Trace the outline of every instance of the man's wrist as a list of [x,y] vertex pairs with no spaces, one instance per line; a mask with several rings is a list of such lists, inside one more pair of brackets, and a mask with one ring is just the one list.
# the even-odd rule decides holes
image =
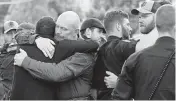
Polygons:
[[27,68],[30,62],[30,60],[31,58],[27,56],[26,56],[22,62],[21,67]]
[[39,35],[35,37],[34,43],[36,46],[36,40],[39,38],[41,38]]

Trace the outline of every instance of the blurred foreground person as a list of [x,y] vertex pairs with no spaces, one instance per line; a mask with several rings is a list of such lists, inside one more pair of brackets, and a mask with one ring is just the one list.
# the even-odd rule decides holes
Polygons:
[[[76,53],[70,57],[64,60],[57,64],[55,63],[46,63],[34,60],[34,59],[27,57],[27,53],[25,51],[21,51],[22,52],[18,54],[14,57],[15,61],[15,64],[21,66],[28,71],[35,77],[50,81],[57,82],[58,82],[57,88],[59,88],[57,95],[58,99],[66,100],[70,99],[75,100],[85,100],[89,99],[90,93],[89,92],[91,88],[91,83],[94,63],[95,61],[95,55],[92,53]],[[84,39],[89,40],[91,39],[97,43],[101,44],[101,38],[105,30],[103,26],[98,19],[88,19],[83,22],[83,23],[81,27],[81,34]],[[55,53],[55,55],[58,51],[56,48]]]
[[122,69],[122,72],[119,77],[117,83],[116,87],[112,93],[113,99],[118,100],[128,100],[132,98],[134,98],[134,100],[175,100],[175,27],[176,29],[175,22],[175,9],[173,6],[169,5],[164,5],[159,8],[155,15],[156,27],[158,31],[159,37],[153,46],[150,47],[136,53],[130,56],[125,63]]

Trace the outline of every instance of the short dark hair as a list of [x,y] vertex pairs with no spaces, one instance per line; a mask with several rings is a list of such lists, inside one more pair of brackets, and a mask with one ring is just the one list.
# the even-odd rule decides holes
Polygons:
[[47,17],[43,17],[37,22],[36,27],[36,33],[43,37],[45,36],[49,36],[54,37],[55,29],[56,24],[55,23],[53,19],[54,18],[49,17],[45,16]]
[[104,21],[104,26],[106,31],[108,32],[113,29],[111,28],[113,27],[115,23],[119,22],[121,25],[124,19],[125,18],[129,19],[129,15],[125,12],[121,10],[113,10],[111,11],[110,11],[105,14]]
[[155,17],[156,23],[156,27],[158,30],[159,31],[166,32],[172,30],[175,25],[175,8],[171,5],[163,5],[165,6],[161,6],[156,13],[156,19]]

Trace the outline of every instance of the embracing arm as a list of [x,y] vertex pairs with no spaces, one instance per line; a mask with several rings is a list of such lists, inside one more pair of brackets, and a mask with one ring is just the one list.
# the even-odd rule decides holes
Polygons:
[[97,45],[99,44],[91,40],[70,40],[70,44],[71,44],[73,48],[72,49],[73,52],[79,52],[83,53],[84,51],[84,53],[89,52],[96,52],[99,45]]
[[[87,59],[85,55],[81,54],[82,55],[76,54],[72,56],[65,60],[64,60],[57,64],[53,63],[46,63],[38,61],[35,60],[28,57],[25,58],[22,64],[22,67],[28,71],[34,76],[38,78],[50,81],[59,82],[66,81],[70,79],[80,75],[83,71],[92,65],[93,61],[90,61],[90,59]],[[91,60],[93,60],[92,58]]]
[[[55,50],[54,44],[55,45],[54,41],[51,40],[47,38],[38,37],[39,35],[34,33],[34,31],[22,30],[18,32],[17,33],[15,37],[16,40],[18,44],[35,44],[36,42],[36,45],[43,53],[46,57],[52,58]],[[44,43],[46,44],[43,44]]]

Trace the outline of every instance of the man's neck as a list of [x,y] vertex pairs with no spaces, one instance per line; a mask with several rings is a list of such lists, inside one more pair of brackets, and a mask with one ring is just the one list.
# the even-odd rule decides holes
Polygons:
[[159,33],[158,32],[156,28],[154,28],[148,33],[143,35],[153,34],[151,33],[157,33],[155,32]]
[[174,38],[167,32],[159,32],[159,38],[162,37],[171,37]]

